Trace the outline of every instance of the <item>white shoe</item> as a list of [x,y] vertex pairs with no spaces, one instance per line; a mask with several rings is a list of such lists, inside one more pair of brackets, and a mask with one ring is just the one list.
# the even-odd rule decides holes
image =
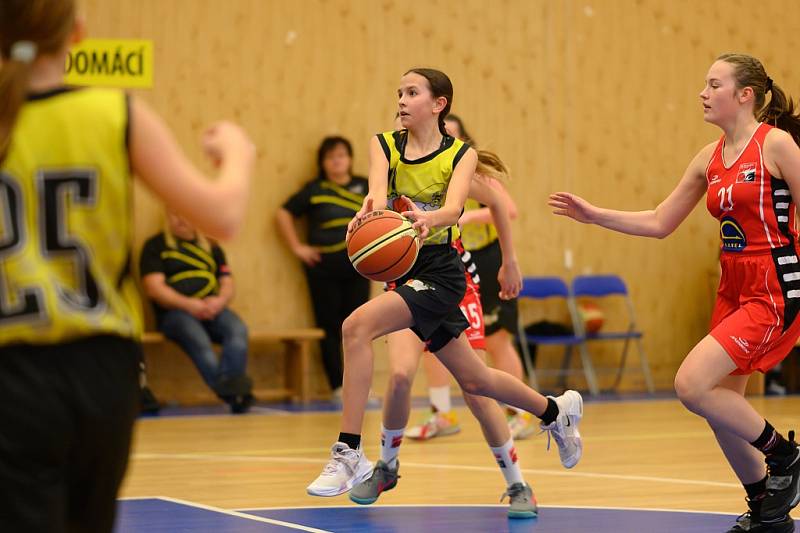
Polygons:
[[348,492],[354,485],[363,481],[371,475],[374,466],[365,456],[361,449],[353,450],[346,443],[336,442],[331,448],[331,458],[321,473],[307,488],[307,494],[315,496],[332,497]]
[[548,425],[541,424],[540,428],[548,433],[548,450],[551,436],[557,442],[561,463],[566,468],[572,468],[578,463],[582,455],[582,442],[578,428],[579,423],[583,414],[583,401],[581,396],[577,391],[567,390],[563,395],[553,398],[559,407],[559,413],[555,421]]

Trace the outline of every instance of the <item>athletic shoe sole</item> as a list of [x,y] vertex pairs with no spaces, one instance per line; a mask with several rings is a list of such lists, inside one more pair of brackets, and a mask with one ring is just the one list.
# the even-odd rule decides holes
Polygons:
[[380,491],[376,497],[372,498],[359,498],[355,497],[352,493],[349,496],[350,500],[360,505],[370,505],[377,501],[380,495],[381,494],[390,490],[396,487],[397,483],[397,478],[394,481],[385,487]]

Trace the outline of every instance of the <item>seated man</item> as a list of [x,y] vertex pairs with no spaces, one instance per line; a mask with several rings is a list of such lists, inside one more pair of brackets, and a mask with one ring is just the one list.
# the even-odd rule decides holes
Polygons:
[[[233,413],[245,413],[253,403],[252,383],[246,372],[248,344],[248,331],[241,319],[227,307],[234,294],[234,282],[221,247],[211,244],[182,218],[169,213],[166,230],[149,239],[143,247],[140,263],[140,271],[145,292],[154,304],[157,327],[165,336],[178,344],[191,358],[204,380],[220,399],[229,404]],[[218,361],[211,342],[222,344],[222,354]]]

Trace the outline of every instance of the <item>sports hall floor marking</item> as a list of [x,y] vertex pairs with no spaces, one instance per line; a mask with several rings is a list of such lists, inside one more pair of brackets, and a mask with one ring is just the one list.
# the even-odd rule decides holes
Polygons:
[[[187,460],[210,461],[249,462],[304,463],[309,464],[322,465],[324,458],[283,457],[272,456],[268,457],[257,456],[215,454],[201,454],[197,453],[185,454],[153,453],[137,453],[132,455],[133,460]],[[523,468],[522,473],[529,474],[559,476],[581,477],[599,479],[608,479],[632,481],[637,481],[732,488],[740,488],[739,484],[731,483],[651,476],[641,476],[557,470]],[[430,469],[482,472],[496,472],[497,466],[487,467],[467,465],[446,465],[435,463],[403,462],[403,466]]]
[[156,496],[154,497],[140,497],[118,498],[122,501],[162,500],[184,506],[208,511],[251,521],[264,523],[310,533],[334,533],[328,530],[310,527],[295,523],[247,514],[234,510],[229,510],[217,507],[165,496]]

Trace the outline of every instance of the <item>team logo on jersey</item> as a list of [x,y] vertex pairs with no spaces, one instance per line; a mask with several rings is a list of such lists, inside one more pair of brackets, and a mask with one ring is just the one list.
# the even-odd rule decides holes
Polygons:
[[755,182],[756,172],[756,163],[743,163],[739,166],[738,173],[736,179],[736,183],[751,183]]
[[713,175],[709,183],[710,184],[714,184],[719,182],[720,181],[721,181],[720,177],[717,175]]
[[746,246],[746,236],[744,231],[742,228],[734,218],[727,216],[721,219],[720,228],[720,235],[722,243],[722,248],[724,251],[739,252],[743,250]]

